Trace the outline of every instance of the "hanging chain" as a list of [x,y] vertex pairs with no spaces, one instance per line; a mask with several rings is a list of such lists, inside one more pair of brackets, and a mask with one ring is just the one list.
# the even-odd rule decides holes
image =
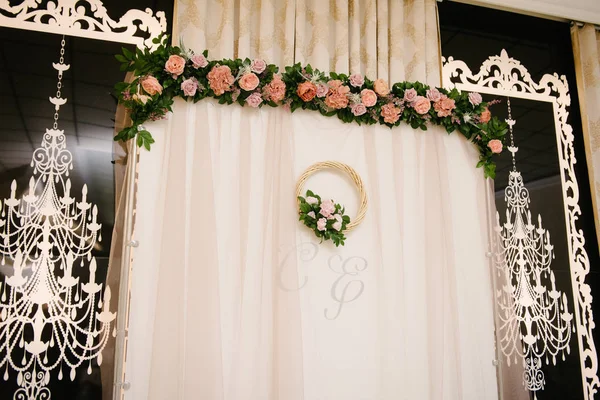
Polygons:
[[[57,99],[61,99],[62,80],[63,76],[63,71],[61,68],[58,72],[58,77],[56,97]],[[65,43],[66,45],[65,38],[64,34],[62,37],[61,44],[59,64],[64,66]],[[59,107],[56,107],[54,117],[53,129],[56,130],[58,129]]]
[[512,113],[510,99],[511,98],[507,97],[508,117],[508,121],[510,136],[510,144],[511,148],[509,150],[511,151],[512,159],[513,171],[516,171],[516,165],[514,140],[513,131],[514,120],[512,118]]

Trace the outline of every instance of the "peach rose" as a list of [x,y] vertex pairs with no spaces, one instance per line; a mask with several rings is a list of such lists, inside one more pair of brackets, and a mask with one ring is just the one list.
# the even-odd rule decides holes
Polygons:
[[346,86],[336,86],[330,83],[336,81],[330,81],[329,85],[330,89],[325,99],[325,104],[329,107],[335,109],[341,109],[347,107],[349,102],[348,96],[347,96],[350,91],[350,88]]
[[434,103],[434,109],[437,113],[438,117],[446,117],[451,115],[452,110],[456,108],[454,100],[449,98],[443,94],[441,99]]
[[491,117],[491,113],[487,107],[486,107],[484,111],[482,112],[480,116],[480,120],[482,123],[486,123],[490,121]]
[[382,79],[377,79],[374,83],[374,90],[379,96],[384,97],[388,95],[390,91],[388,85],[386,81]]
[[361,100],[363,104],[367,107],[371,107],[375,105],[377,101],[377,97],[376,93],[372,90],[368,89],[363,89],[361,92]]
[[298,96],[305,102],[311,101],[316,95],[317,88],[316,87],[312,82],[306,81],[298,85],[297,92]]
[[149,75],[141,79],[140,82],[142,87],[145,92],[152,96],[156,94],[161,94],[163,89],[163,88],[159,82],[155,77]]
[[269,99],[274,102],[279,102],[283,100],[285,96],[286,86],[279,75],[274,75],[272,80],[265,88],[267,94]]
[[383,116],[386,123],[394,124],[398,121],[401,110],[402,109],[395,107],[394,103],[389,103],[383,106],[382,107],[381,112],[381,116]]
[[165,70],[170,73],[174,75],[175,77],[180,75],[183,73],[185,66],[185,60],[183,57],[176,55],[171,55],[167,61],[165,65]]
[[230,68],[227,66],[221,66],[217,64],[210,71],[207,76],[210,86],[216,95],[221,95],[225,92],[231,90],[231,85],[234,83],[235,79],[232,74]]
[[429,100],[425,97],[421,96],[417,96],[413,103],[414,108],[417,113],[422,115],[428,113],[431,107],[431,104]]
[[328,84],[329,88],[334,90],[342,86],[342,84],[341,80],[331,80],[327,82],[329,83]]
[[498,154],[502,152],[503,146],[501,141],[497,139],[493,139],[488,143],[488,147],[491,149],[492,153]]
[[253,73],[246,73],[241,77],[239,81],[239,85],[243,90],[247,91],[251,91],[255,89],[259,84],[259,78]]

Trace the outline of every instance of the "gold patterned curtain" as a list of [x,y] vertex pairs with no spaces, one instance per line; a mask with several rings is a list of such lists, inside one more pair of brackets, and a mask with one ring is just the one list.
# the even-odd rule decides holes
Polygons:
[[382,78],[394,82],[405,80],[418,81],[440,86],[440,57],[436,5],[436,0],[218,0],[176,0],[175,42],[182,38],[185,45],[197,52],[208,49],[210,58],[262,58],[281,67],[299,62],[308,63],[324,71],[334,71],[340,73],[361,73],[371,79]]
[[578,88],[586,153],[594,211],[598,240],[600,246],[600,32],[592,25],[587,24],[582,27],[574,25],[571,30],[573,43]]

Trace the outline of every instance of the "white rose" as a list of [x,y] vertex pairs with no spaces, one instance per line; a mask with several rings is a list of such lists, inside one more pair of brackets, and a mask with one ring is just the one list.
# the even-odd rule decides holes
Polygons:
[[308,213],[307,216],[312,217],[310,218],[316,219],[316,215],[315,215],[314,211],[312,211]]
[[342,227],[342,223],[338,221],[336,221],[332,226],[334,230],[340,231]]
[[306,199],[306,203],[311,204],[309,205],[316,204],[318,203],[318,199],[314,197],[310,196],[309,195]]

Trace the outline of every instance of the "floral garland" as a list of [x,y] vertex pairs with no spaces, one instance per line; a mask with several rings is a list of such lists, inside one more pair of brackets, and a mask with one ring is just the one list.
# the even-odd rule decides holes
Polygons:
[[492,103],[483,102],[480,93],[469,93],[430,87],[419,82],[398,82],[390,87],[382,78],[373,81],[358,74],[349,75],[322,72],[307,65],[296,64],[285,68],[285,72],[279,73],[278,67],[259,59],[208,60],[208,51],[198,55],[182,47],[171,46],[166,35],[153,41],[159,45],[155,51],[137,49],[135,53],[123,48],[123,53],[115,56],[122,63],[121,70],[134,72],[135,78],[131,83],[121,82],[115,86],[119,101],[129,109],[132,124],[115,135],[115,140],[126,141],[137,137],[137,144],[149,150],[154,140],[151,135],[142,125],[145,121],[163,119],[171,109],[175,96],[196,102],[208,97],[217,99],[220,104],[237,104],[257,108],[266,105],[273,107],[282,106],[292,112],[300,108],[317,111],[326,116],[335,116],[347,123],[386,125],[391,128],[403,122],[415,129],[427,130],[427,124],[443,126],[448,133],[458,131],[477,146],[481,157],[476,167],[483,167],[486,177],[495,178],[495,164],[492,157],[502,151],[508,125],[492,116],[488,108]]
[[299,221],[301,221],[309,228],[314,231],[315,235],[323,240],[332,240],[336,247],[343,244],[346,238],[343,232],[347,229],[347,225],[351,222],[349,216],[345,215],[345,210],[341,205],[336,203],[332,200],[326,200],[322,201],[320,196],[308,190],[305,197],[299,196]]

